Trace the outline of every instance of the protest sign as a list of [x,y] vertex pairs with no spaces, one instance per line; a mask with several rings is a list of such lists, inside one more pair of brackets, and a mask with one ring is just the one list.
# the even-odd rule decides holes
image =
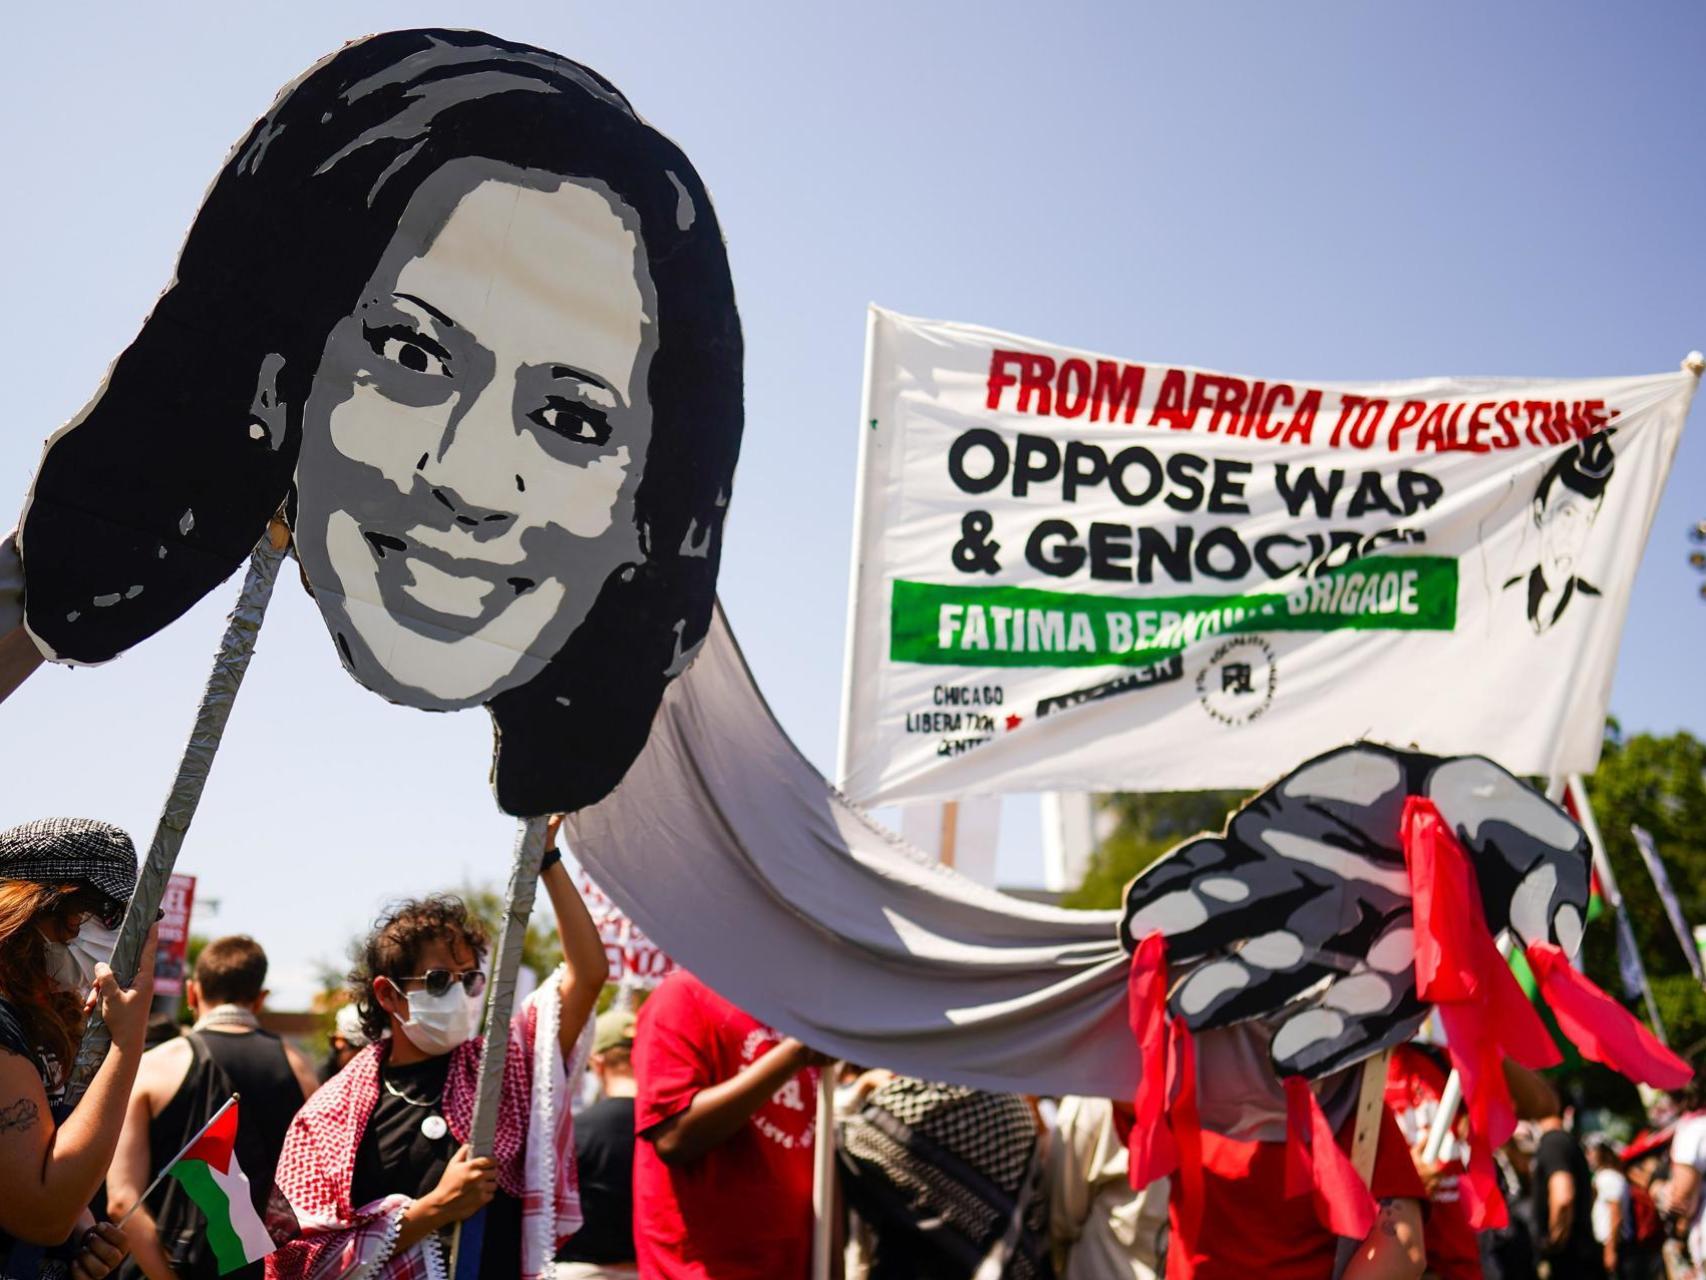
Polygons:
[[189,927],[196,887],[196,876],[172,874],[161,901],[157,956],[155,968],[155,994],[161,996],[182,997],[188,961]]
[[1442,754],[1485,753],[1517,772],[1556,775],[1593,768],[1633,576],[1697,380],[1691,373],[1570,380],[1451,378],[1356,384],[1250,377],[1097,356],[975,327],[912,319],[872,309],[841,774],[849,796],[872,804],[1010,791],[1255,787],[1313,753],[1366,737]]
[[628,987],[652,988],[675,967],[670,958],[637,927],[611,900],[588,875],[583,872],[577,878],[577,888],[599,933],[606,955],[611,980]]
[[242,562],[281,507],[292,550],[343,667],[365,687],[399,704],[438,711],[486,706],[496,725],[492,779],[500,808],[523,818],[573,809],[607,792],[640,749],[664,686],[688,664],[708,625],[743,418],[741,333],[724,244],[708,194],[687,156],[639,116],[602,75],[558,54],[470,31],[407,30],[352,41],[290,82],[232,151],[200,206],[166,292],[82,412],[48,439],[18,530],[25,626],[44,658],[83,665],[108,661],[171,623]]

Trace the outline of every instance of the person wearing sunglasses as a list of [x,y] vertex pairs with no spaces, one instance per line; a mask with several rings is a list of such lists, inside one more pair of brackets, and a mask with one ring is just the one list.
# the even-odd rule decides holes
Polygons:
[[609,967],[600,937],[554,847],[556,826],[552,824],[542,879],[562,941],[564,964],[515,1012],[493,1158],[472,1158],[466,1144],[481,1053],[479,1030],[490,936],[460,898],[437,894],[395,905],[379,920],[362,948],[349,984],[368,1044],[303,1106],[287,1137],[275,1180],[304,1229],[266,1261],[269,1280],[292,1280],[336,1272],[390,1279],[442,1273],[450,1230],[483,1208],[487,1211],[480,1275],[487,1280],[546,1274],[554,1252],[582,1223],[572,1152],[571,1082],[578,1084],[592,1041],[591,1013]]
[[[89,1211],[112,1158],[143,1048],[152,991],[157,926],[149,930],[135,985],[126,991],[107,967],[112,937],[135,887],[137,868],[134,844],[125,832],[101,821],[59,818],[33,821],[0,833],[0,1276],[68,1276],[97,1280],[122,1262],[125,1239],[109,1222],[97,1226]],[[76,1108],[61,1119],[54,1114],[88,1014],[98,1008],[112,1035],[111,1049]]]

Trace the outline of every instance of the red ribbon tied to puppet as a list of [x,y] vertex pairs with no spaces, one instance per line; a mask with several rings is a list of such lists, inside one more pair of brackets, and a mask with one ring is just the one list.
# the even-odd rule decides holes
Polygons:
[[1287,1133],[1285,1194],[1288,1198],[1310,1193],[1318,1220],[1336,1236],[1361,1241],[1374,1229],[1378,1211],[1372,1192],[1338,1142],[1309,1082],[1299,1075],[1284,1079]]
[[[1431,800],[1412,796],[1405,801],[1401,835],[1412,887],[1417,996],[1438,1008],[1467,1104],[1472,1137],[1466,1193],[1472,1226],[1500,1227],[1508,1220],[1490,1152],[1510,1138],[1517,1120],[1502,1065],[1506,1056],[1535,1071],[1558,1064],[1562,1060],[1538,1013],[1523,992],[1488,931],[1473,867],[1463,846]],[[1632,1078],[1663,1087],[1678,1088],[1692,1076],[1686,1064],[1657,1041],[1628,1011],[1572,968],[1562,948],[1539,939],[1528,944],[1525,952],[1562,1032],[1587,1056]]]
[[1196,1105],[1196,1072],[1194,1042],[1187,1025],[1167,1012],[1168,974],[1165,936],[1156,931],[1145,936],[1134,951],[1128,987],[1130,1025],[1139,1047],[1140,1073],[1134,1096],[1134,1119],[1127,1142],[1129,1181],[1139,1191],[1160,1178],[1178,1173],[1181,1205],[1188,1216],[1200,1211],[1202,1203],[1202,1153]]
[[[1293,1076],[1312,1083],[1352,1067],[1415,1034],[1430,1006],[1439,1011],[1466,1100],[1469,1174],[1458,1183],[1472,1221],[1483,1227],[1505,1220],[1491,1151],[1515,1129],[1515,1109],[1505,1075],[1507,1057],[1535,1070],[1559,1062],[1556,1047],[1493,940],[1504,929],[1530,949],[1531,963],[1566,1032],[1592,1057],[1639,1079],[1672,1085],[1687,1077],[1686,1067],[1566,963],[1589,897],[1590,841],[1577,823],[1516,776],[1483,757],[1437,757],[1359,742],[1310,759],[1230,815],[1220,833],[1200,832],[1148,867],[1127,887],[1121,938],[1133,949],[1128,1008],[1141,1068],[1129,1154],[1134,1184],[1178,1170],[1177,1210],[1189,1212],[1194,1142],[1190,1033],[1217,1032],[1253,1018],[1265,1024],[1268,1062],[1277,1083]],[[1367,1219],[1365,1199],[1348,1191],[1333,1143],[1320,1141],[1314,1105],[1292,1084],[1285,1109],[1292,1189],[1308,1187],[1327,1226],[1354,1234]],[[1169,963],[1179,971],[1169,991]]]

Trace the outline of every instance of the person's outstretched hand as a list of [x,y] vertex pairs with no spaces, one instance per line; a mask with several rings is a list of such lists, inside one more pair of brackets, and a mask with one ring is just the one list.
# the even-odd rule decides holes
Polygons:
[[1359,744],[1314,759],[1260,795],[1232,818],[1226,833],[1189,840],[1139,876],[1128,889],[1122,939],[1129,948],[1155,929],[1164,933],[1176,983],[1169,1004],[1195,1031],[1263,1016],[1276,1026],[1270,1051],[1277,1074],[1320,1077],[1409,1037],[1428,1011],[1416,996],[1409,878],[1399,833],[1406,796],[1431,798],[1472,859],[1490,932],[1511,928],[1520,942],[1553,941],[1574,953],[1588,896],[1588,849],[1585,835],[1559,808],[1498,766],[1480,757],[1439,758]]
[[153,994],[159,924],[155,921],[147,933],[139,960],[137,975],[130,989],[123,988],[106,963],[96,965],[93,985],[87,1000],[89,1007],[98,1011],[115,1044],[125,1045],[139,1050],[144,1041]]

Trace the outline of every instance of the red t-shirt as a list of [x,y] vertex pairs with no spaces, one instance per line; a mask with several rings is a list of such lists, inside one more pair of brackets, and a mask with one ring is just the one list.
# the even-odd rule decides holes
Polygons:
[[[1199,1238],[1188,1237],[1180,1222],[1177,1179],[1169,1211],[1171,1232],[1167,1258],[1166,1280],[1323,1280],[1333,1274],[1338,1241],[1317,1219],[1311,1196],[1285,1197],[1285,1144],[1278,1142],[1241,1142],[1205,1130],[1201,1131],[1204,1186]],[[1404,1198],[1425,1200],[1425,1191],[1389,1110],[1384,1109],[1370,1189],[1377,1199]],[[1337,1135],[1340,1146],[1349,1152],[1355,1117],[1347,1120]]]
[[[1465,1151],[1454,1135],[1442,1149],[1442,1155],[1452,1157],[1442,1162],[1442,1174],[1431,1197],[1425,1223],[1425,1239],[1429,1271],[1446,1280],[1482,1280],[1483,1273],[1477,1234],[1469,1223],[1467,1207],[1460,1196],[1459,1181],[1466,1171],[1462,1158]],[[1448,1072],[1427,1052],[1407,1044],[1393,1049],[1389,1062],[1385,1100],[1407,1145],[1413,1150],[1435,1118]]]
[[[805,1280],[811,1264],[813,1159],[818,1071],[808,1068],[783,1086],[734,1137],[687,1166],[667,1166],[643,1136],[636,1143],[634,1166],[634,1224],[637,1259],[643,1280]],[[638,1086],[634,1124],[639,1135],[686,1108],[701,1089],[729,1080],[776,1045],[782,1037],[735,1007],[686,971],[676,970],[645,1000],[638,1017],[633,1057]]]

